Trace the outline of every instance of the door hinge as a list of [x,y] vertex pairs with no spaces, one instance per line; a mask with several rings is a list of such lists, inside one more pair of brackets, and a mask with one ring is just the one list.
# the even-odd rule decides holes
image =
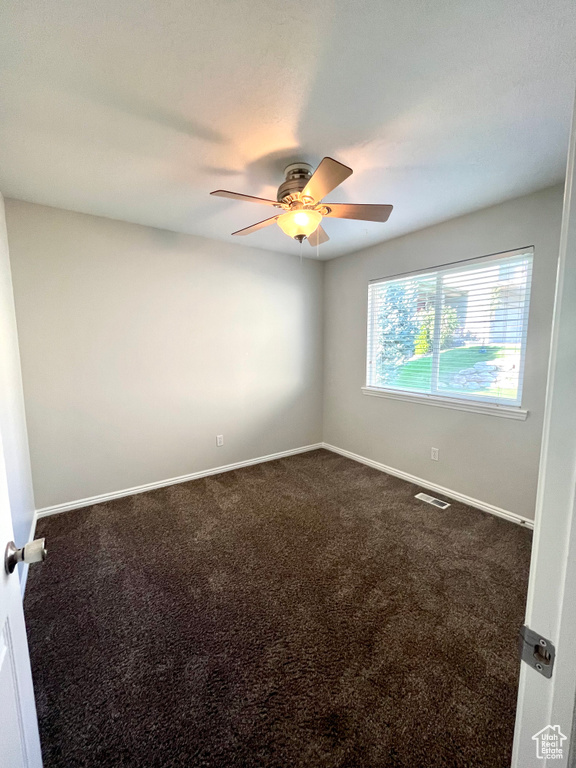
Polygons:
[[521,659],[538,672],[547,678],[551,678],[555,659],[555,649],[553,644],[548,640],[524,625],[520,630],[520,653]]

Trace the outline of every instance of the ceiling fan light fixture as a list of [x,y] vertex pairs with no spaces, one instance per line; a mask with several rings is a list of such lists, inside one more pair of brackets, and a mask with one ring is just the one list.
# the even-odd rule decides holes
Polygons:
[[301,243],[306,237],[313,248],[330,240],[321,224],[323,217],[379,222],[386,222],[392,210],[392,205],[371,204],[323,203],[324,198],[352,174],[352,169],[329,157],[324,157],[314,172],[307,163],[297,162],[290,164],[285,170],[286,180],[278,187],[276,199],[262,198],[221,189],[210,192],[213,195],[235,200],[261,204],[287,212],[275,215],[232,233],[237,236],[245,236],[277,223],[285,234]]
[[284,233],[290,237],[301,241],[303,238],[308,237],[318,228],[322,220],[322,215],[318,212],[314,210],[304,210],[300,210],[290,211],[278,217],[277,223]]

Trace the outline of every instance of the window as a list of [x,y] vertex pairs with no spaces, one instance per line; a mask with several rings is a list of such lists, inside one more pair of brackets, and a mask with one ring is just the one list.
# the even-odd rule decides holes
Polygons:
[[368,318],[367,382],[368,394],[394,393],[446,400],[467,401],[519,407],[521,400],[533,255],[533,249],[529,248],[373,282],[369,285]]

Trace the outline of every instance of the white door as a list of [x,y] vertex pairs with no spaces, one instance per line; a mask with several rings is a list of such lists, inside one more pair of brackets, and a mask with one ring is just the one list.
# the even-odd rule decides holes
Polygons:
[[513,768],[540,768],[576,766],[576,729],[574,723],[576,684],[576,187],[575,170],[576,148],[576,107],[575,103],[567,171],[547,398],[536,511],[535,529],[525,623],[534,631],[551,641],[556,650],[556,659],[550,680],[523,663],[521,669],[513,758]]
[[13,538],[4,456],[0,438],[0,668],[0,765],[12,768],[41,768],[42,763],[34,697],[18,572],[14,571],[11,575],[6,574],[4,567],[4,553],[6,546]]

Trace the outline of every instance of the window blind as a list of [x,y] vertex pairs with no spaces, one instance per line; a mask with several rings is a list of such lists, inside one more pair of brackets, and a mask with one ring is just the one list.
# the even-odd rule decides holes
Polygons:
[[533,248],[521,250],[371,282],[369,286],[368,313],[367,386],[419,394],[520,406],[521,401],[533,256]]

